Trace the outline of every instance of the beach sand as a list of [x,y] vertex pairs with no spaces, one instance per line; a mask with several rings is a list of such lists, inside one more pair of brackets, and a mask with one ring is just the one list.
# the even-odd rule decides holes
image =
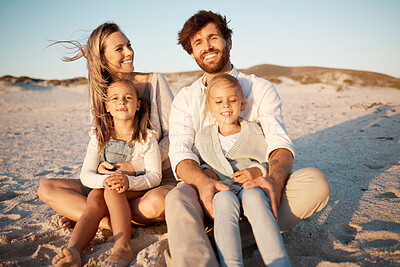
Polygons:
[[[367,88],[321,84],[302,85],[289,79],[282,78],[283,82],[276,85],[283,102],[283,113],[288,132],[296,148],[295,170],[305,167],[314,167],[324,171],[331,186],[330,200],[324,210],[305,220],[282,235],[293,266],[400,266],[400,90],[385,88]],[[19,86],[0,82],[0,89],[0,250],[0,266],[51,266],[51,260],[69,240],[71,230],[57,226],[58,215],[38,198],[36,191],[41,180],[49,178],[78,178],[88,142],[89,119],[86,86],[68,87],[52,87],[24,84]],[[168,247],[166,228],[164,222],[147,228],[138,228],[133,235],[131,243],[135,253],[135,259],[130,266],[166,266],[163,252]],[[99,231],[82,257],[84,266],[100,266],[110,254],[113,243],[106,240],[110,233]],[[255,243],[244,248],[246,266],[263,266]],[[169,79],[172,91],[177,92],[183,84]],[[184,83],[190,83],[191,79],[187,78]]]

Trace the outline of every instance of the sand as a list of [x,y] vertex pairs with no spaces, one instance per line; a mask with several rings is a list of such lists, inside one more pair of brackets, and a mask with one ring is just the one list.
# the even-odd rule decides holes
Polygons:
[[[295,169],[311,166],[324,171],[332,188],[329,202],[324,210],[303,221],[291,230],[282,235],[293,266],[400,266],[400,90],[385,88],[367,88],[321,84],[302,85],[282,77],[283,83],[276,85],[283,101],[283,110],[286,126],[296,148]],[[85,86],[69,87],[53,87],[24,84],[18,86],[1,82],[0,87],[0,235],[0,266],[50,266],[52,259],[68,241],[72,230],[57,226],[59,216],[38,198],[36,191],[41,180],[49,178],[78,178],[88,140],[89,116]],[[138,229],[133,235],[131,243],[135,253],[135,259],[130,266],[166,266],[163,254],[168,245],[165,223]],[[109,233],[98,231],[95,238],[82,256],[83,266],[100,266],[110,254],[113,243],[106,240]],[[263,266],[255,244],[245,247],[246,266]],[[175,93],[184,85],[170,79],[171,87]],[[190,83],[190,77],[185,77],[184,84]]]

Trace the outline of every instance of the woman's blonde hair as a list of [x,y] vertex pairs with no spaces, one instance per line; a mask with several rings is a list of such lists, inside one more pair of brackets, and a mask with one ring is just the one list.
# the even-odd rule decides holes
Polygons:
[[70,62],[85,57],[87,61],[89,88],[89,100],[92,117],[92,126],[95,132],[97,138],[100,144],[109,139],[104,134],[105,127],[104,116],[106,113],[104,102],[107,101],[107,89],[110,83],[113,82],[111,77],[116,75],[112,71],[107,64],[104,53],[106,40],[113,33],[121,31],[118,25],[114,23],[103,23],[91,32],[86,44],[82,44],[78,41],[74,40],[70,41],[58,41],[54,42],[49,46],[60,44],[66,46],[67,49],[73,49],[74,56],[69,57],[67,56],[62,57],[62,61]]
[[[149,113],[149,107],[147,102],[144,98],[140,98],[136,89],[132,81],[122,79],[111,82],[108,87],[113,86],[125,85],[133,89],[135,95],[137,99],[141,101],[140,108],[136,112],[133,122],[133,131],[130,142],[137,141],[146,140],[148,135],[147,130],[150,126]],[[101,152],[104,147],[109,141],[111,137],[114,130],[114,123],[112,115],[106,111],[106,101],[102,101],[102,106],[103,114],[99,114],[99,123],[101,135],[97,135],[99,152]]]
[[234,77],[232,75],[226,74],[222,74],[217,76],[211,79],[211,80],[208,84],[206,92],[206,99],[205,104],[204,115],[206,116],[211,113],[210,98],[210,93],[212,89],[218,85],[222,85],[225,86],[227,85],[236,88],[236,92],[240,99],[240,100],[244,102],[243,109],[247,103],[247,100],[244,95],[239,81]]

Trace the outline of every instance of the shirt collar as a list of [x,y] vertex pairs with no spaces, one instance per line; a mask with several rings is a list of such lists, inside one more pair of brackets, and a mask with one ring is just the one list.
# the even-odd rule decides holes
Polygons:
[[[202,95],[204,95],[207,88],[204,83],[205,78],[205,74],[204,73],[200,80],[200,84],[202,93]],[[239,73],[236,69],[232,63],[232,69],[228,74],[232,75],[233,77],[237,78],[237,77]]]

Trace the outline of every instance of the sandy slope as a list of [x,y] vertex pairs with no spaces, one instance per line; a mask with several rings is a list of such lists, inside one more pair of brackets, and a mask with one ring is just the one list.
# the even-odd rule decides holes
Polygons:
[[[283,236],[293,266],[400,266],[400,143],[400,91],[391,89],[372,89],[347,87],[337,93],[337,87],[323,84],[301,85],[286,79],[282,84],[278,85],[278,90],[284,102],[283,108],[287,128],[296,148],[295,169],[311,166],[321,169],[327,176],[332,188],[331,197],[326,209],[301,223]],[[8,86],[1,82],[0,87],[0,196],[0,266],[49,266],[51,259],[69,239],[70,231],[56,226],[58,215],[39,200],[36,193],[39,182],[46,178],[78,178],[88,139],[88,113],[87,98],[84,87],[69,88],[55,87],[35,87],[28,89]],[[165,223],[146,228],[140,228],[134,235],[131,241],[137,257],[130,266],[164,266],[163,251],[167,246],[167,237]],[[103,233],[99,231],[83,257],[85,266],[101,265],[110,253],[112,243],[106,241]],[[262,266],[256,245],[245,248],[247,266]],[[181,85],[174,80],[171,87],[176,92]]]

